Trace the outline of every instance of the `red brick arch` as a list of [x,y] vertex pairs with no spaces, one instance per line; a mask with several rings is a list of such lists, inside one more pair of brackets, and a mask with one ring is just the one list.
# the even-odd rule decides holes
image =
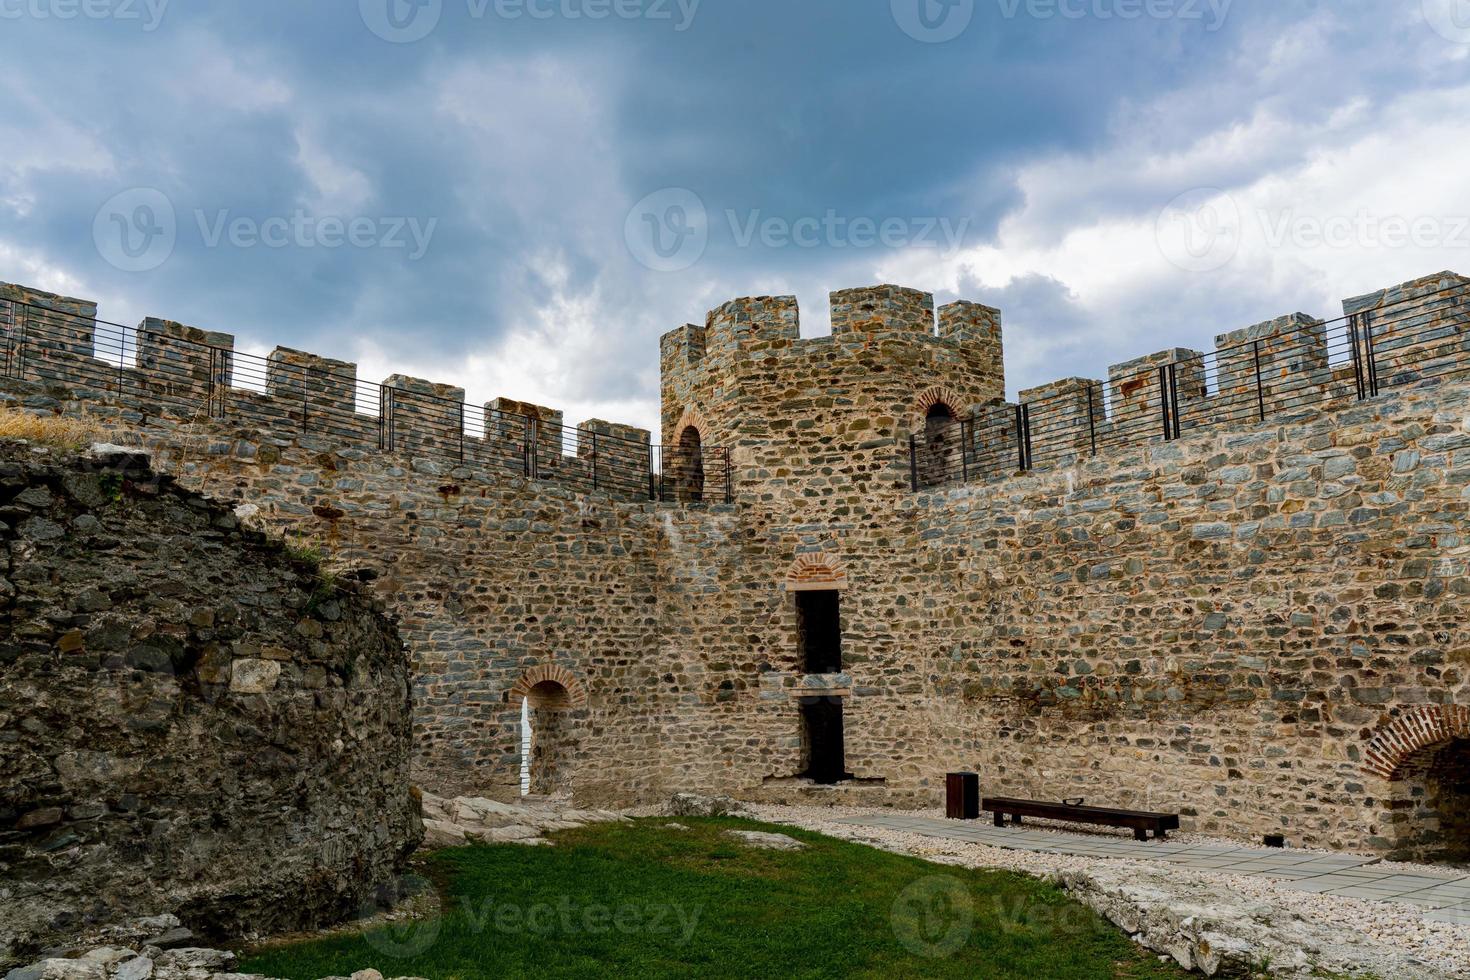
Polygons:
[[942,403],[949,408],[956,420],[965,416],[965,408],[961,397],[953,390],[944,386],[933,386],[920,393],[916,401],[916,414],[919,420],[925,419],[929,411],[934,405]]
[[1411,709],[1379,729],[1369,741],[1365,751],[1364,770],[1371,775],[1394,781],[1403,779],[1403,763],[1420,750],[1458,738],[1470,738],[1470,706],[1456,705],[1425,705]]
[[798,555],[788,570],[785,580],[786,591],[842,590],[848,588],[849,580],[841,560],[834,554],[823,553],[806,553]]
[[535,665],[526,671],[509,692],[508,700],[517,701],[532,695],[533,689],[543,683],[550,682],[558,685],[566,691],[566,707],[574,708],[584,708],[587,704],[587,696],[585,688],[579,679],[570,671],[563,667],[553,664]]
[[709,440],[709,430],[708,423],[700,410],[697,406],[687,408],[683,413],[671,436],[676,445],[686,429],[692,426],[699,432],[702,440]]

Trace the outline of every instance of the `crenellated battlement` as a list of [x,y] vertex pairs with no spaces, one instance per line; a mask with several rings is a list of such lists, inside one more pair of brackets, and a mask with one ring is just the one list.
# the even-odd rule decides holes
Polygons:
[[1470,370],[1470,278],[1446,271],[1343,301],[1344,317],[1331,321],[1298,311],[1216,336],[1213,352],[1175,346],[1110,366],[1107,379],[1068,378],[1020,391],[1018,402],[982,409],[914,447],[916,485],[931,486],[953,481],[1002,477],[1019,471],[1067,465],[1104,452],[1175,440],[1190,432],[1216,427],[1240,427],[1336,409],[1401,387],[1462,377]]
[[[480,406],[468,405],[460,386],[395,373],[379,384],[360,381],[356,363],[280,346],[264,357],[237,353],[233,335],[151,316],[132,329],[98,319],[96,303],[9,284],[0,284],[0,379],[10,400],[35,405],[75,405],[94,415],[130,419],[140,428],[209,421],[222,429],[251,430],[276,438],[312,437],[339,450],[393,454],[456,467],[505,472],[630,499],[664,499],[670,495],[660,473],[664,467],[678,469],[681,461],[653,444],[649,431],[596,419],[568,428],[561,411],[502,397]],[[721,449],[706,448],[720,481],[705,499],[724,500],[730,483],[723,476]]]

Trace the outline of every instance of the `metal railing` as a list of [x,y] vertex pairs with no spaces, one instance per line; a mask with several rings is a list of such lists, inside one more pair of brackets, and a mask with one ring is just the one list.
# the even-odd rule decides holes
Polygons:
[[1040,466],[1066,465],[1116,449],[1178,439],[1193,431],[1290,418],[1375,397],[1383,392],[1470,373],[1470,285],[1460,284],[1330,321],[1297,320],[1264,326],[1260,336],[1204,354],[1175,360],[1134,362],[1134,373],[1120,372],[1106,382],[1081,379],[1051,386],[1047,396],[1018,405],[988,405],[961,420],[936,419],[909,440],[909,468],[913,490],[1030,471]]
[[266,358],[177,336],[152,319],[135,328],[33,304],[0,300],[0,376],[63,385],[85,400],[115,399],[144,415],[236,422],[283,434],[289,431],[321,438],[338,447],[399,454],[512,473],[630,499],[733,503],[733,475],[728,450],[719,446],[693,450],[659,446],[621,432],[568,426],[552,421],[469,404],[426,390],[360,381],[350,369],[323,368],[313,356],[278,350]]

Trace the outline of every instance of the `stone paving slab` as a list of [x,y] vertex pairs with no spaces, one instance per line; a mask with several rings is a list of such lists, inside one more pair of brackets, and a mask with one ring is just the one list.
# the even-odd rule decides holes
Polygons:
[[1406,904],[1424,909],[1429,921],[1470,924],[1470,875],[1405,872],[1376,867],[1378,858],[1296,852],[1280,849],[1189,844],[1175,841],[1141,842],[1124,838],[1037,831],[1009,826],[1001,828],[987,822],[960,822],[897,813],[867,817],[842,818],[837,823],[884,828],[946,839],[1039,853],[1161,862],[1185,869],[1271,878],[1283,887],[1318,894]]

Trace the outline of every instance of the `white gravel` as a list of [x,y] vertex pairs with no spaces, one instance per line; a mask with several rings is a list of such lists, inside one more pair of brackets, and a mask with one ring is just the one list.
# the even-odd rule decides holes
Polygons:
[[[765,822],[795,826],[944,864],[1015,871],[1035,875],[1085,869],[1101,864],[1118,867],[1169,868],[1172,874],[1221,885],[1295,913],[1303,918],[1347,931],[1365,934],[1380,944],[1406,953],[1453,976],[1470,977],[1470,926],[1426,922],[1424,910],[1402,903],[1365,901],[1303,892],[1281,887],[1269,878],[1184,870],[1164,862],[1126,861],[1019,851],[877,827],[837,823],[842,818],[893,815],[894,811],[869,808],[823,807],[746,804],[750,815]],[[1180,841],[1238,847],[1247,846],[1241,842],[1183,833],[1170,836]],[[1446,874],[1446,868],[1385,862],[1374,868]],[[1068,832],[1058,826],[1029,823],[1026,829]],[[942,818],[942,811],[905,811],[917,816]],[[1099,837],[1095,828],[1082,832]]]

